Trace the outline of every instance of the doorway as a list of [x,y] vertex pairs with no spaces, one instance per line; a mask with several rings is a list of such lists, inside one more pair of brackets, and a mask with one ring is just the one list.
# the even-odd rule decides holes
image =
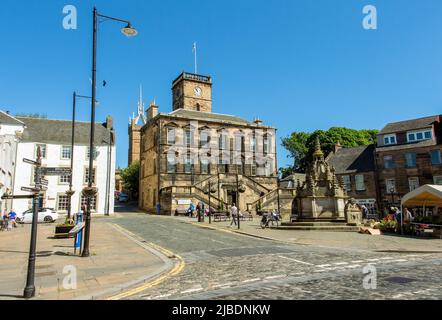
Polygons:
[[237,191],[227,190],[227,203],[230,205],[236,204],[237,208],[238,207],[237,198]]

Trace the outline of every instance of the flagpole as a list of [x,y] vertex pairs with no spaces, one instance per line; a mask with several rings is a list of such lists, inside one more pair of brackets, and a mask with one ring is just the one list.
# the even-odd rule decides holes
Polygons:
[[196,42],[194,42],[194,46],[193,47],[194,51],[195,67],[195,74],[198,74],[197,63],[197,46]]

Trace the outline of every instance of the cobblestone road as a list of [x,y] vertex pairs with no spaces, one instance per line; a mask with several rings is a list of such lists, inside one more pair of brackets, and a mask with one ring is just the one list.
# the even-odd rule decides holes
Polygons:
[[[184,258],[186,265],[181,273],[142,293],[132,299],[442,299],[441,253],[386,253],[349,249],[344,250],[302,245],[293,245],[253,238],[231,233],[203,228],[165,217],[156,217],[137,214],[112,220],[144,240],[163,246]],[[374,265],[376,272],[376,289],[364,289],[364,268],[368,268],[373,276],[373,269]]]

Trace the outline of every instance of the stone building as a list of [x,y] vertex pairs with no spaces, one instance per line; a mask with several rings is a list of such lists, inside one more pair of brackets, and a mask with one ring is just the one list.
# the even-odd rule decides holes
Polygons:
[[208,204],[210,191],[211,205],[215,210],[226,210],[227,206],[236,203],[240,210],[254,211],[259,207],[277,207],[277,198],[276,129],[265,125],[261,120],[249,121],[235,116],[212,112],[212,77],[183,72],[172,84],[172,113],[159,113],[157,105],[153,102],[146,111],[147,115],[146,123],[141,129],[141,162],[139,207],[149,212],[155,212],[157,204],[161,203],[161,214],[174,214],[177,209],[185,209],[189,207],[190,202]]
[[394,204],[399,204],[401,197],[420,186],[427,184],[442,184],[442,161],[441,157],[442,143],[442,136],[441,115],[433,116],[387,124],[379,133],[378,138],[376,152],[376,168],[378,173],[379,185],[381,200],[385,205]]
[[336,175],[342,182],[345,190],[348,196],[356,200],[359,205],[365,205],[374,214],[379,208],[379,198],[376,173],[375,168],[375,145],[362,146],[353,148],[343,148],[338,141],[333,151],[328,155],[327,160],[334,168]]

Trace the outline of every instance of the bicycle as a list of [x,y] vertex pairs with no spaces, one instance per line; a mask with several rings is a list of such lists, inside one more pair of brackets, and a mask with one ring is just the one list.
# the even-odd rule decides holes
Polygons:
[[280,221],[280,216],[278,213],[276,216],[272,214],[263,214],[260,225],[262,229],[269,228],[270,228],[270,223],[272,227],[274,227],[276,223],[276,227],[279,227]]

